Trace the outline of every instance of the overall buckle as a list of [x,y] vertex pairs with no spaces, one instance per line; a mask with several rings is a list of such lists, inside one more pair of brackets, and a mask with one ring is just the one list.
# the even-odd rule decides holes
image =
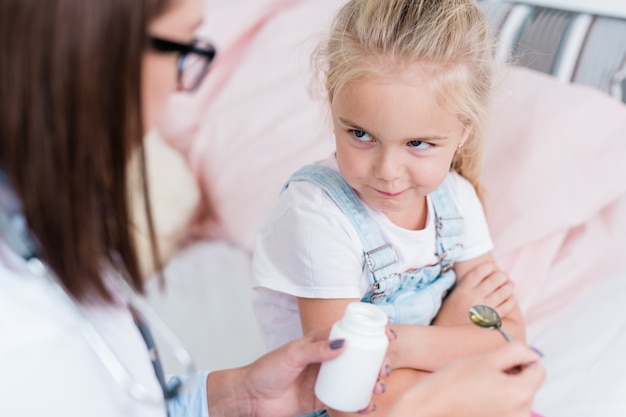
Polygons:
[[[397,256],[395,251],[392,245],[388,243],[371,250],[365,252],[365,260],[367,264],[370,271],[374,273],[391,265],[397,262]],[[392,256],[390,261],[382,265],[377,265],[373,257],[380,252],[385,250],[390,248]]]

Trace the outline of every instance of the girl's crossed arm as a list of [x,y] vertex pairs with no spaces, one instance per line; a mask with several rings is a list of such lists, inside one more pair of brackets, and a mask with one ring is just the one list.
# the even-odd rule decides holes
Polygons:
[[474,259],[457,263],[454,268],[457,275],[457,284],[445,300],[432,326],[393,325],[392,327],[398,335],[398,341],[390,348],[389,355],[394,367],[433,371],[459,358],[487,351],[506,343],[501,333],[480,328],[470,322],[467,310],[474,305],[483,304],[495,308],[502,318],[503,325],[513,338],[519,341],[525,342],[525,328],[520,310],[515,299],[513,285],[506,273],[498,269],[490,252]]

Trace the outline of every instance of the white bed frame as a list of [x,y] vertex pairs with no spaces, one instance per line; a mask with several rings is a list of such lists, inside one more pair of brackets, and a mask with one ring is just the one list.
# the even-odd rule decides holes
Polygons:
[[[626,103],[626,0],[482,0],[480,3],[497,32],[500,42],[495,56],[500,63],[514,62],[532,69],[550,74],[564,82],[572,82],[593,86],[621,100]],[[539,37],[538,33],[547,35],[548,39]]]
[[[562,10],[566,10],[594,15],[602,15],[612,17],[617,17],[626,18],[626,2],[619,0],[525,0],[521,3],[532,5]],[[520,3],[519,1],[513,0],[502,0],[500,1],[511,3]]]

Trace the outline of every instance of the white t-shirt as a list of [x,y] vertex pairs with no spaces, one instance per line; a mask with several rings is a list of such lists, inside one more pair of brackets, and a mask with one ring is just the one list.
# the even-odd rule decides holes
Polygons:
[[[360,299],[370,287],[370,271],[364,267],[363,248],[359,237],[350,220],[342,213],[340,208],[315,184],[303,181],[291,183],[281,195],[267,222],[257,234],[253,256],[253,307],[267,347],[273,349],[302,335],[296,297],[329,299],[334,298],[347,298]],[[396,226],[382,213],[365,206],[385,241],[392,244],[398,256],[397,269],[401,271],[437,263],[433,204],[428,197],[428,210],[426,226],[423,230],[408,230]],[[493,247],[482,206],[473,187],[466,179],[455,173],[449,173],[448,182],[457,208],[464,218],[463,252],[458,261],[472,259],[490,251]],[[321,164],[337,169],[336,160],[332,157]]]
[[[145,343],[126,308],[115,306],[98,306],[84,308],[85,315],[77,314],[74,305],[66,301],[59,291],[59,287],[44,278],[31,274],[21,259],[0,241],[0,415],[27,417],[55,416],[72,417],[165,417],[166,413],[161,389],[156,378]],[[93,325],[134,379],[145,388],[155,402],[139,402],[114,380],[111,373],[87,341],[82,331],[85,316]],[[207,416],[206,396],[195,403],[205,403],[203,412],[194,416]],[[197,376],[207,380],[206,373]],[[182,408],[190,408],[188,404],[182,404]]]

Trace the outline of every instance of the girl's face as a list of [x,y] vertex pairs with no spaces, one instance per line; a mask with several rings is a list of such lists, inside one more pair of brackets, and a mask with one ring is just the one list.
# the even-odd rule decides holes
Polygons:
[[445,178],[450,169],[452,158],[468,137],[470,129],[464,127],[458,117],[439,108],[429,77],[417,64],[401,72],[399,76],[379,77],[373,76],[348,83],[335,95],[331,107],[336,143],[336,156],[340,172],[347,182],[369,207],[382,211],[395,225],[415,231],[424,227],[426,210],[426,195],[438,188]]
[[[168,97],[176,90],[178,69],[177,69],[178,53],[168,53],[149,51],[145,53],[143,60],[142,93],[143,119],[146,130],[150,129],[160,117]],[[204,13],[204,0],[170,0],[166,10],[149,25],[149,35],[185,44],[193,41],[195,32],[202,21]]]

